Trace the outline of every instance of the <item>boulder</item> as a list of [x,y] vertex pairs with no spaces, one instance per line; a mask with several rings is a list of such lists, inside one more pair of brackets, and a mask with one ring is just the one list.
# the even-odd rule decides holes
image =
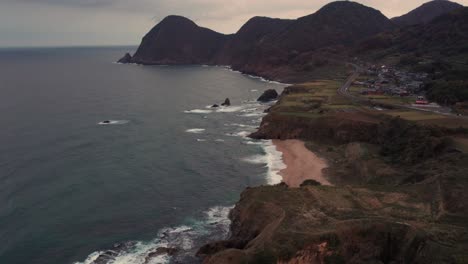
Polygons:
[[218,108],[220,106],[217,104],[215,104],[210,107],[212,108]]
[[228,98],[226,98],[224,102],[225,103],[220,104],[223,106],[230,106],[231,104],[230,99]]
[[127,64],[132,62],[132,56],[128,53],[126,53],[119,61],[118,59],[118,63],[122,63]]
[[278,93],[273,89],[267,89],[257,100],[257,101],[262,102],[267,102],[275,100],[278,98]]

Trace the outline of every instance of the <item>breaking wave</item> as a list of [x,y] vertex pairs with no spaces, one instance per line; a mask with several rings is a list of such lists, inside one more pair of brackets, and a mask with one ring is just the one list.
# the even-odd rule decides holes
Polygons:
[[248,141],[244,144],[253,145],[260,145],[264,153],[263,155],[255,155],[242,159],[244,161],[253,164],[264,164],[267,169],[267,184],[272,185],[278,184],[282,182],[282,177],[280,174],[281,171],[287,167],[283,161],[282,153],[276,149],[276,147],[271,140],[265,140],[263,141]]
[[197,114],[208,114],[213,112],[212,110],[200,109],[195,109],[193,110],[188,110],[184,111],[184,113]]
[[200,134],[206,131],[206,129],[200,128],[193,128],[191,129],[187,129],[186,131],[187,133],[191,133]]
[[157,234],[156,238],[151,241],[144,242],[140,241],[133,241],[114,245],[111,249],[95,252],[91,254],[82,262],[75,262],[75,264],[163,264],[168,263],[172,260],[178,263],[191,263],[196,261],[195,254],[204,241],[209,240],[213,241],[226,239],[229,234],[230,221],[228,217],[230,211],[233,207],[216,206],[211,208],[204,213],[202,219],[190,225],[182,225],[177,227],[161,229]]

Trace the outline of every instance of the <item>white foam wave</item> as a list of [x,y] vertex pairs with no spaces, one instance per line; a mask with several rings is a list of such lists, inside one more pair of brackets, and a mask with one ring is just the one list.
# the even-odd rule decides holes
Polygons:
[[264,142],[256,141],[248,141],[244,142],[244,144],[249,145],[262,145],[263,143]]
[[235,126],[243,128],[255,128],[257,127],[253,125],[249,125],[237,123],[233,123],[229,124],[224,124],[227,126]]
[[202,133],[207,129],[199,128],[193,128],[191,129],[187,129],[186,132],[189,133],[193,133],[198,134]]
[[228,107],[219,107],[216,111],[216,112],[227,113],[237,112],[240,111],[246,107],[244,106],[230,106]]
[[216,139],[215,142],[225,142],[225,140],[221,139]]
[[259,108],[257,107],[253,108],[250,108],[244,109],[240,112],[255,112],[259,110]]
[[192,110],[188,110],[184,111],[184,113],[195,114],[208,114],[213,112],[212,110],[200,109],[194,109]]
[[[154,240],[146,242],[130,242],[122,244],[118,244],[112,249],[104,251],[98,251],[91,254],[82,262],[76,262],[75,264],[148,264],[162,264],[169,263],[172,258],[177,258],[177,263],[187,263],[183,261],[184,257],[193,257],[200,246],[197,242],[200,237],[208,238],[211,233],[215,236],[209,241],[226,239],[229,232],[230,221],[228,217],[230,211],[233,207],[216,206],[211,208],[204,212],[202,219],[189,226],[185,225],[172,228],[165,228],[160,230]],[[179,253],[172,257],[167,254],[155,254],[159,248],[173,248],[177,249]]]
[[264,116],[267,114],[263,112],[252,112],[254,113],[249,113],[240,115],[240,116],[245,117],[251,117]]
[[107,121],[103,121],[99,123],[97,124],[99,125],[122,125],[126,124],[130,122],[129,120],[105,120]]
[[225,134],[228,136],[239,137],[245,138],[253,132],[251,131],[241,131],[237,132]]
[[198,142],[206,142],[208,140],[204,139],[197,139]]
[[[283,161],[282,153],[276,149],[276,147],[270,139],[266,141],[261,141],[260,144],[262,147],[265,154],[263,155],[256,155],[248,157],[243,159],[243,161],[254,164],[264,164],[267,169],[267,183],[271,185],[277,184],[282,182],[282,176],[278,173],[287,167]],[[249,141],[245,143],[254,145],[258,144],[257,142]]]

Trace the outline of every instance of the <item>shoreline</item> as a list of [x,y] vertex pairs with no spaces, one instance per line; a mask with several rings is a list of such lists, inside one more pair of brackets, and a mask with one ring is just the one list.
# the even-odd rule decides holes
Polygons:
[[323,170],[328,167],[327,162],[305,147],[305,142],[298,140],[273,140],[273,143],[276,148],[276,150],[282,153],[282,157],[283,163],[287,166],[278,173],[282,176],[284,183],[293,188],[298,188],[305,180],[313,180],[318,182],[322,185],[332,186],[332,184],[324,177]]

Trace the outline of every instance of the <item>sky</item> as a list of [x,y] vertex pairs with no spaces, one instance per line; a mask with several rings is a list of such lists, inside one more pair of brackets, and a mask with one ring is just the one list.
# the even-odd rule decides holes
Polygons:
[[[265,16],[281,18],[296,18],[313,13],[332,0],[0,0],[0,47],[59,46],[138,45],[143,35],[166,16],[172,14],[185,16],[191,19],[201,26],[210,28],[223,33],[234,33],[250,18],[254,16]],[[405,14],[428,0],[357,0],[361,3],[379,10],[389,18]],[[468,0],[455,0],[461,4],[467,6]]]

